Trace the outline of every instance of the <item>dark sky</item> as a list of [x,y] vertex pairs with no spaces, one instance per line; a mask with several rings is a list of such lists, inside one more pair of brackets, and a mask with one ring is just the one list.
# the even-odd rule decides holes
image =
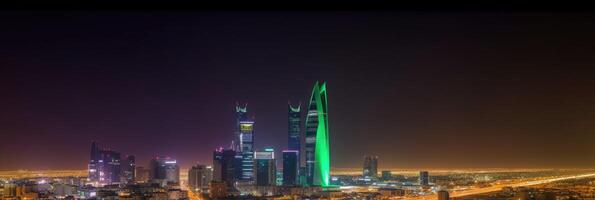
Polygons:
[[332,167],[361,167],[364,153],[380,155],[379,168],[400,167],[595,167],[595,70],[595,15],[586,13],[454,12],[162,12],[146,12],[0,13],[0,169],[85,169],[91,140],[97,140],[125,154],[136,154],[139,165],[146,165],[152,155],[168,155],[176,158],[186,167],[196,162],[211,164],[212,149],[228,145],[233,135],[233,110],[236,101],[248,102],[248,110],[256,119],[256,147],[273,146],[279,150],[286,147],[287,121],[287,101],[306,101],[314,82],[320,80],[328,83]]

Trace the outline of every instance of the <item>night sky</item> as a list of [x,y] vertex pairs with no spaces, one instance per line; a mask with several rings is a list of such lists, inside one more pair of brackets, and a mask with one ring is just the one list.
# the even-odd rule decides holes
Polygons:
[[177,158],[184,168],[197,162],[211,164],[213,148],[228,147],[233,135],[233,112],[236,101],[248,103],[248,111],[256,120],[256,147],[274,146],[279,151],[287,146],[287,102],[307,101],[314,81],[327,81],[328,91],[332,168],[361,167],[365,153],[379,155],[379,168],[536,167],[595,167],[595,80],[595,14],[495,12],[254,12],[154,12],[83,12],[47,13],[3,12],[0,16],[0,169],[85,169],[89,158],[90,141],[95,140],[123,153],[137,155],[137,165],[146,165],[152,156],[163,155]]

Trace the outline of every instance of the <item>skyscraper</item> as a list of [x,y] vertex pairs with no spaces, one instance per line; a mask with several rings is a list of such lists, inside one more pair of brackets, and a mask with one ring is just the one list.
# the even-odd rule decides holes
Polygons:
[[208,166],[202,165],[195,165],[189,170],[188,175],[188,186],[189,186],[191,190],[199,192],[205,191],[208,189],[208,185],[212,179],[212,168]]
[[428,186],[429,184],[429,175],[428,171],[420,171],[419,182],[421,186]]
[[253,180],[254,172],[254,152],[253,148],[254,143],[253,139],[254,137],[254,122],[246,120],[247,121],[240,121],[239,128],[240,126],[240,147],[242,159],[242,169],[241,180],[249,181]]
[[306,117],[305,127],[306,127],[305,149],[306,163],[306,181],[307,185],[329,187],[330,175],[329,177],[330,169],[329,134],[327,110],[328,106],[326,88],[326,82],[321,85],[317,82],[316,82],[313,88],[312,93],[308,107],[308,113]]
[[152,159],[150,163],[150,181],[156,183],[160,183],[161,185],[172,184],[179,184],[179,167],[176,160],[168,157],[157,157]]
[[369,178],[376,179],[378,174],[377,167],[377,163],[378,157],[376,156],[366,156],[364,157],[363,172],[363,176]]
[[249,181],[253,180],[254,172],[253,173],[254,163],[253,159],[254,149],[253,151],[254,145],[254,121],[249,120],[247,116],[247,104],[242,107],[236,102],[235,115],[236,121],[235,134],[232,150],[236,151],[237,155],[242,157],[242,162],[240,170],[242,172],[234,174],[241,180]]
[[115,184],[120,184],[121,168],[120,161],[121,157],[119,152],[114,151],[110,150],[101,150],[100,153],[99,167],[100,177],[100,185]]
[[296,150],[294,151],[300,152],[300,145],[301,145],[300,141],[301,111],[301,102],[297,107],[293,107],[289,102],[288,107],[288,150]]
[[92,141],[90,158],[89,165],[89,175],[88,179],[90,183],[96,186],[101,186],[111,184],[119,184],[121,177],[120,153],[115,151],[102,149],[97,143],[93,142]]
[[237,153],[234,150],[228,149],[225,150],[221,148],[218,149],[213,152],[213,181],[221,182],[225,182],[229,187],[233,186],[236,181],[238,177],[236,173],[241,172],[241,165],[238,165],[238,159],[241,163],[241,159],[236,158]]
[[276,185],[276,165],[274,157],[274,150],[271,148],[266,148],[265,151],[254,152],[255,168],[255,178],[257,186],[269,186]]
[[100,152],[98,145],[93,141],[91,145],[90,155],[90,159],[88,167],[88,181],[94,185],[97,185],[99,181],[99,173],[100,175],[99,168],[99,150]]
[[235,113],[234,111],[236,123],[235,126],[235,133],[234,140],[232,141],[234,145],[231,149],[235,151],[239,152],[241,151],[239,146],[241,145],[241,141],[240,122],[248,120],[247,113],[247,102],[242,108],[239,103],[240,102],[236,102]]
[[294,150],[284,150],[283,153],[283,185],[289,186],[293,186],[298,184],[298,179],[299,173],[298,175],[299,165],[299,155],[298,151]]
[[128,156],[127,156],[122,167],[122,179],[124,183],[133,183],[135,180],[136,175],[136,171],[135,156],[131,155],[130,155]]

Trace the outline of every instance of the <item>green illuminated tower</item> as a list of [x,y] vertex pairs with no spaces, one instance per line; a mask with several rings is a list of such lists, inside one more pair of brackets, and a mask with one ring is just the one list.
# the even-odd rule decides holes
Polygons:
[[328,125],[326,83],[320,85],[317,81],[314,86],[310,100],[305,124],[306,128],[305,148],[306,164],[306,183],[310,186],[321,186],[325,187],[329,186],[330,172],[330,159]]

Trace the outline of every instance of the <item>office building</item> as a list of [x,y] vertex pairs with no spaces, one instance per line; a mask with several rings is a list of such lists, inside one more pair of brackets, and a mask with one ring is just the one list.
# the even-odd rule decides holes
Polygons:
[[240,147],[242,159],[242,165],[241,180],[248,181],[253,180],[254,172],[253,173],[254,163],[254,152],[253,148],[254,140],[253,142],[254,136],[254,122],[246,120],[246,121],[239,121],[240,133]]
[[155,183],[159,183],[162,185],[179,184],[179,167],[176,160],[168,157],[156,157],[150,161],[150,181]]
[[100,186],[112,184],[119,184],[121,177],[120,153],[112,150],[105,150],[100,147],[96,142],[92,142],[91,148],[90,159],[88,167],[88,179],[91,184],[95,186]]
[[238,152],[240,151],[241,137],[240,126],[240,122],[249,120],[248,119],[247,114],[247,104],[244,105],[244,107],[240,107],[239,102],[236,102],[235,113],[234,111],[236,121],[234,133],[234,138],[232,142],[233,144],[231,148],[231,150],[237,151]]
[[363,172],[363,177],[367,178],[376,179],[378,175],[377,167],[377,163],[378,157],[376,156],[366,156],[364,157]]
[[131,183],[135,182],[136,172],[135,156],[131,155],[130,155],[126,157],[122,166],[122,182],[125,183]]
[[116,184],[120,183],[121,174],[120,153],[115,151],[109,150],[101,150],[100,153],[100,159],[99,161],[100,165],[99,169],[100,173],[100,185]]
[[257,186],[272,186],[276,185],[276,165],[274,157],[274,150],[271,148],[266,148],[265,151],[260,151],[254,152],[255,172],[255,180]]
[[210,166],[200,165],[194,165],[188,172],[188,183],[189,189],[190,189],[197,192],[207,191],[209,182],[211,182],[212,178],[212,169]]
[[305,176],[307,185],[314,186],[329,186],[330,180],[330,166],[329,135],[327,109],[328,108],[326,88],[326,83],[320,85],[317,81],[313,88],[308,108],[305,125],[306,129],[305,148],[306,169]]
[[283,185],[288,186],[293,186],[298,185],[298,181],[299,175],[298,171],[299,169],[299,154],[297,150],[284,150],[283,153]]
[[419,182],[420,185],[423,186],[428,186],[429,184],[429,175],[428,171],[420,171]]
[[218,148],[220,149],[215,150],[213,154],[213,176],[212,180],[218,182],[225,182],[229,187],[233,187],[233,186],[238,179],[237,173],[241,173],[241,163],[242,159],[241,155],[238,159],[236,151],[229,149]]
[[99,152],[100,150],[96,142],[92,142],[91,147],[90,154],[90,158],[88,166],[88,181],[94,185],[97,186],[99,181],[99,173],[100,175],[99,168],[99,160],[100,154]]
[[300,129],[301,125],[301,102],[297,107],[293,107],[290,103],[288,106],[288,150],[293,150],[298,152],[299,153],[301,148],[300,137],[301,133]]
[[235,151],[240,158],[242,159],[240,167],[236,169],[240,173],[234,173],[237,180],[252,181],[254,174],[253,170],[254,166],[253,156],[254,150],[253,151],[254,137],[254,121],[248,120],[247,105],[246,103],[242,108],[236,101],[235,114],[236,125],[235,128],[235,136],[232,142],[231,150]]

